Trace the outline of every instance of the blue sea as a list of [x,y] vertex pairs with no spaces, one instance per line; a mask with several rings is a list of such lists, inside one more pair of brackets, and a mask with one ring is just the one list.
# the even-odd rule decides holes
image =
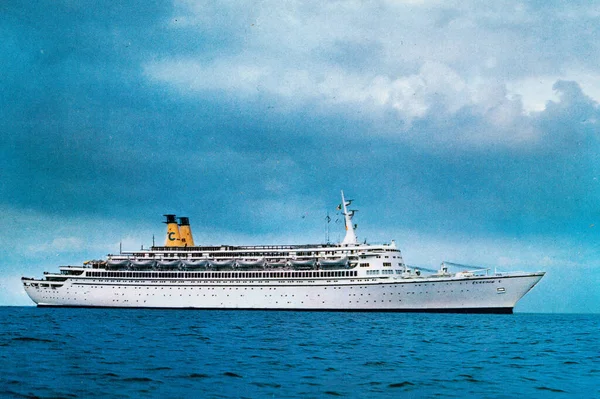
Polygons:
[[600,397],[600,315],[528,314],[500,315],[237,311],[90,309],[54,309],[27,307],[0,307],[0,397],[13,398],[183,398],[316,398],[339,397],[372,398],[431,398]]

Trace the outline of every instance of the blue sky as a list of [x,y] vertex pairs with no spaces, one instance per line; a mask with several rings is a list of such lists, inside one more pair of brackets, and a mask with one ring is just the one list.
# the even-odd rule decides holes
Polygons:
[[[18,279],[118,251],[120,241],[131,250],[163,239],[162,214],[169,212],[189,216],[197,243],[263,244],[323,242],[326,211],[334,215],[340,188],[357,201],[358,238],[378,243],[396,239],[407,263],[435,268],[444,260],[508,270],[545,270],[548,276],[516,307],[519,312],[600,312],[600,142],[600,6],[584,2],[503,2],[389,1],[364,2],[128,2],[107,7],[92,2],[4,3],[0,6],[0,131],[0,206],[3,216],[0,238],[0,304],[30,304]],[[331,224],[331,239],[342,239],[341,224]]]

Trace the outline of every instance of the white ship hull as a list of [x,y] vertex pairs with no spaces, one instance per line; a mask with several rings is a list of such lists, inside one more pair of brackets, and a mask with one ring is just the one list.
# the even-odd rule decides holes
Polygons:
[[370,311],[466,312],[510,313],[517,302],[543,277],[544,273],[489,273],[489,269],[471,270],[454,273],[449,272],[448,266],[471,267],[444,262],[436,273],[425,275],[417,268],[406,265],[394,241],[388,244],[359,243],[355,234],[352,218],[356,211],[347,208],[354,200],[346,200],[342,191],[342,202],[337,208],[344,217],[346,232],[345,240],[337,244],[233,246],[229,245],[195,245],[187,217],[181,217],[178,225],[174,214],[166,215],[167,232],[165,246],[109,254],[107,260],[88,261],[82,266],[63,266],[58,273],[45,273],[44,279],[22,278],[24,289],[37,306],[68,307],[235,309]]
[[414,278],[407,279],[394,277],[384,278],[290,279],[283,280],[267,279],[254,281],[235,279],[216,281],[179,278],[164,280],[70,278],[58,286],[24,283],[26,292],[38,306],[63,307],[173,308],[216,309],[324,310],[349,311],[391,311],[501,313],[511,313],[514,306],[542,277],[545,273],[522,273],[509,275],[489,276]]

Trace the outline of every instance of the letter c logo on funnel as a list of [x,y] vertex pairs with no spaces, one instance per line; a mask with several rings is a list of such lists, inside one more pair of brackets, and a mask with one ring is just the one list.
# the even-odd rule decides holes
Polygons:
[[174,235],[174,232],[169,232],[168,235],[168,239],[171,241],[176,241],[174,240],[176,239],[171,236]]

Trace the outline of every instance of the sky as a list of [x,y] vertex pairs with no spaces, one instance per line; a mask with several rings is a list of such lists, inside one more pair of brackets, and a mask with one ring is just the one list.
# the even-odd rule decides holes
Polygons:
[[189,217],[197,244],[282,244],[319,243],[327,241],[326,213],[330,215],[329,240],[341,241],[344,229],[336,210],[341,189],[355,202],[358,240],[379,243],[395,240],[407,264],[436,269],[443,260],[507,271],[546,271],[546,276],[515,308],[520,312],[600,313],[600,6],[589,1],[493,2],[419,0],[345,1],[177,1],[169,2],[128,1],[108,6],[95,2],[61,1],[32,3],[7,1],[0,3],[0,205],[0,305],[32,305],[20,284],[20,276],[38,277],[65,264],[76,265],[126,249],[135,249],[164,241],[163,213]]

